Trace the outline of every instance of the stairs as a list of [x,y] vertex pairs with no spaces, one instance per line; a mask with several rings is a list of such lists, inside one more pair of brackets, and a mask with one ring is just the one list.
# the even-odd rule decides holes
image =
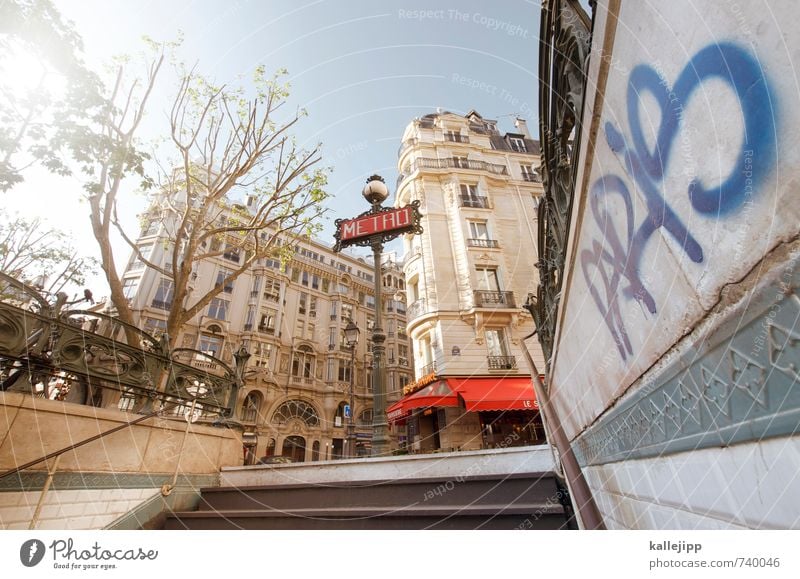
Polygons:
[[559,529],[572,527],[561,501],[562,493],[552,470],[552,456],[548,446],[414,456],[222,469],[222,487],[203,488],[197,511],[170,513],[165,522],[164,529],[314,529],[400,530],[421,529]]

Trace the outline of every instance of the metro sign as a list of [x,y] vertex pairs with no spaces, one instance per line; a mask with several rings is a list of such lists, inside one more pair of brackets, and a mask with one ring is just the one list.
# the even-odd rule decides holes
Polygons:
[[382,241],[387,241],[401,234],[410,232],[421,233],[419,206],[419,201],[415,201],[403,207],[370,211],[352,219],[336,220],[337,230],[335,236],[337,241],[334,249],[338,250],[349,245],[369,245],[377,236]]
[[342,221],[340,227],[342,241],[352,240],[357,238],[366,237],[381,233],[395,232],[399,233],[412,227],[414,214],[412,205],[376,214],[371,214],[361,217]]

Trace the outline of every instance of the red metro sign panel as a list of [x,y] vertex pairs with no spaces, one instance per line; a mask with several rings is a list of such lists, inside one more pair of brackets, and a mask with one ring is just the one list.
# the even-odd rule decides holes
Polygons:
[[377,234],[386,233],[400,233],[413,227],[414,219],[413,206],[407,206],[375,214],[370,214],[353,219],[343,220],[340,224],[340,240],[349,241],[364,237],[370,237]]

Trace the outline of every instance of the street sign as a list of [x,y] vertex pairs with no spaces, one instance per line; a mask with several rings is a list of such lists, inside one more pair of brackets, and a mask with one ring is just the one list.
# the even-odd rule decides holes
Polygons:
[[337,252],[345,247],[352,245],[369,245],[376,239],[388,241],[404,233],[421,233],[419,206],[419,201],[414,201],[410,204],[399,208],[382,208],[369,211],[351,219],[339,219],[335,222],[337,230],[335,234],[336,244],[334,248]]

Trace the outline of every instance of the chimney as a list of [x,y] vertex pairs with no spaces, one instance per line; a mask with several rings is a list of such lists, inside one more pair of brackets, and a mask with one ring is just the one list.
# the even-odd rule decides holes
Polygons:
[[517,117],[514,124],[517,129],[519,133],[523,134],[526,139],[531,139],[531,137],[527,126],[527,122],[523,119]]

